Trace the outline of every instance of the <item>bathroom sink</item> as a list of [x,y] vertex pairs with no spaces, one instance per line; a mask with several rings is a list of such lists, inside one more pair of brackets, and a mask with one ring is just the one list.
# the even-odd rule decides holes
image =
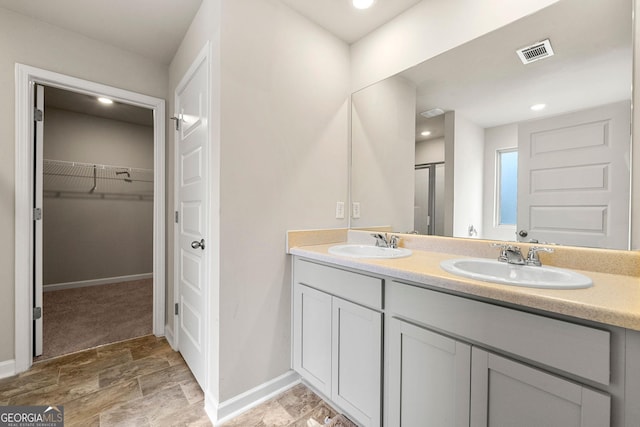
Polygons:
[[441,261],[441,268],[450,273],[465,277],[484,281],[517,286],[553,289],[575,289],[591,287],[593,283],[589,277],[569,270],[548,266],[538,266],[516,265],[483,258],[466,258]]
[[399,258],[411,256],[412,252],[410,249],[402,248],[396,248],[380,247],[369,245],[347,244],[336,245],[329,248],[328,251],[330,254],[355,258],[376,258],[380,259],[391,258]]

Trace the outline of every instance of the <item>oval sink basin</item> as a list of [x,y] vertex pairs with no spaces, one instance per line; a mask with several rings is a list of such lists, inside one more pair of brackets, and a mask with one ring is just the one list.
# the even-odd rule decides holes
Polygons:
[[376,258],[380,259],[391,258],[399,258],[411,256],[412,252],[410,249],[402,248],[390,248],[367,245],[347,244],[342,245],[331,246],[328,250],[330,254],[355,258]]
[[589,277],[569,270],[548,266],[536,266],[516,265],[483,258],[466,258],[441,261],[441,268],[450,273],[469,278],[484,281],[517,286],[553,289],[574,289],[591,287],[593,283]]

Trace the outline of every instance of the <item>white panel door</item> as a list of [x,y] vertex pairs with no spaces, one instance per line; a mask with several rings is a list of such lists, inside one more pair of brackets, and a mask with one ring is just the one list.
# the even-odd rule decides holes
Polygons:
[[[34,340],[34,356],[40,356],[43,352],[43,314],[42,310],[43,304],[43,235],[42,220],[35,217],[34,213],[34,282],[33,305],[35,309],[34,314],[39,308],[40,312],[40,316],[34,316],[33,326]],[[43,199],[43,154],[44,132],[44,86],[35,84],[35,106],[37,111],[42,112],[35,114],[41,116],[35,118],[35,128],[34,139],[35,153],[34,208],[39,209],[42,213]]]
[[332,399],[339,407],[343,408],[360,424],[367,427],[381,425],[381,400],[382,366],[381,362],[382,346],[382,314],[375,311],[335,297],[332,302],[332,325]]
[[389,404],[388,425],[400,427],[417,427],[424,426],[457,427],[469,427],[470,378],[471,346],[394,318],[390,322],[389,353]]
[[206,349],[206,337],[204,331],[206,324],[205,314],[208,279],[207,251],[208,221],[208,174],[207,165],[208,153],[208,62],[206,57],[195,64],[187,74],[176,92],[176,106],[179,128],[176,133],[176,174],[178,225],[176,248],[178,299],[178,323],[177,330],[178,348],[200,385],[205,389]]
[[610,396],[575,383],[474,347],[472,353],[471,414],[471,427],[500,427],[507,426],[530,427],[565,427],[569,426],[582,427],[608,427],[611,421],[610,404]]
[[630,143],[630,106],[627,101],[551,118],[524,123],[519,126],[518,203],[518,232],[523,230],[528,234],[520,239],[569,245],[624,249],[628,249],[629,239],[630,170],[629,165]]

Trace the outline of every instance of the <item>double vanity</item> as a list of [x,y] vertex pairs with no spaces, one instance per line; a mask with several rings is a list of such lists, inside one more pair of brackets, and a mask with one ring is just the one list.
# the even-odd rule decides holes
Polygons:
[[399,248],[377,248],[369,232],[351,230],[340,236],[334,232],[289,235],[289,253],[293,255],[293,366],[305,382],[361,426],[604,426],[627,427],[640,425],[640,307],[640,285],[637,254],[629,252],[558,248],[555,254],[542,254],[543,267],[516,266],[496,261],[499,250],[482,241],[403,235]]

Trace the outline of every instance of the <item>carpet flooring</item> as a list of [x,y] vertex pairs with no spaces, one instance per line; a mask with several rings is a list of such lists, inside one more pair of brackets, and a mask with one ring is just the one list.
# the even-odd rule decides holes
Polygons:
[[146,279],[119,283],[43,292],[43,354],[35,360],[43,360],[78,351],[146,335],[152,334],[153,289],[152,279]]

